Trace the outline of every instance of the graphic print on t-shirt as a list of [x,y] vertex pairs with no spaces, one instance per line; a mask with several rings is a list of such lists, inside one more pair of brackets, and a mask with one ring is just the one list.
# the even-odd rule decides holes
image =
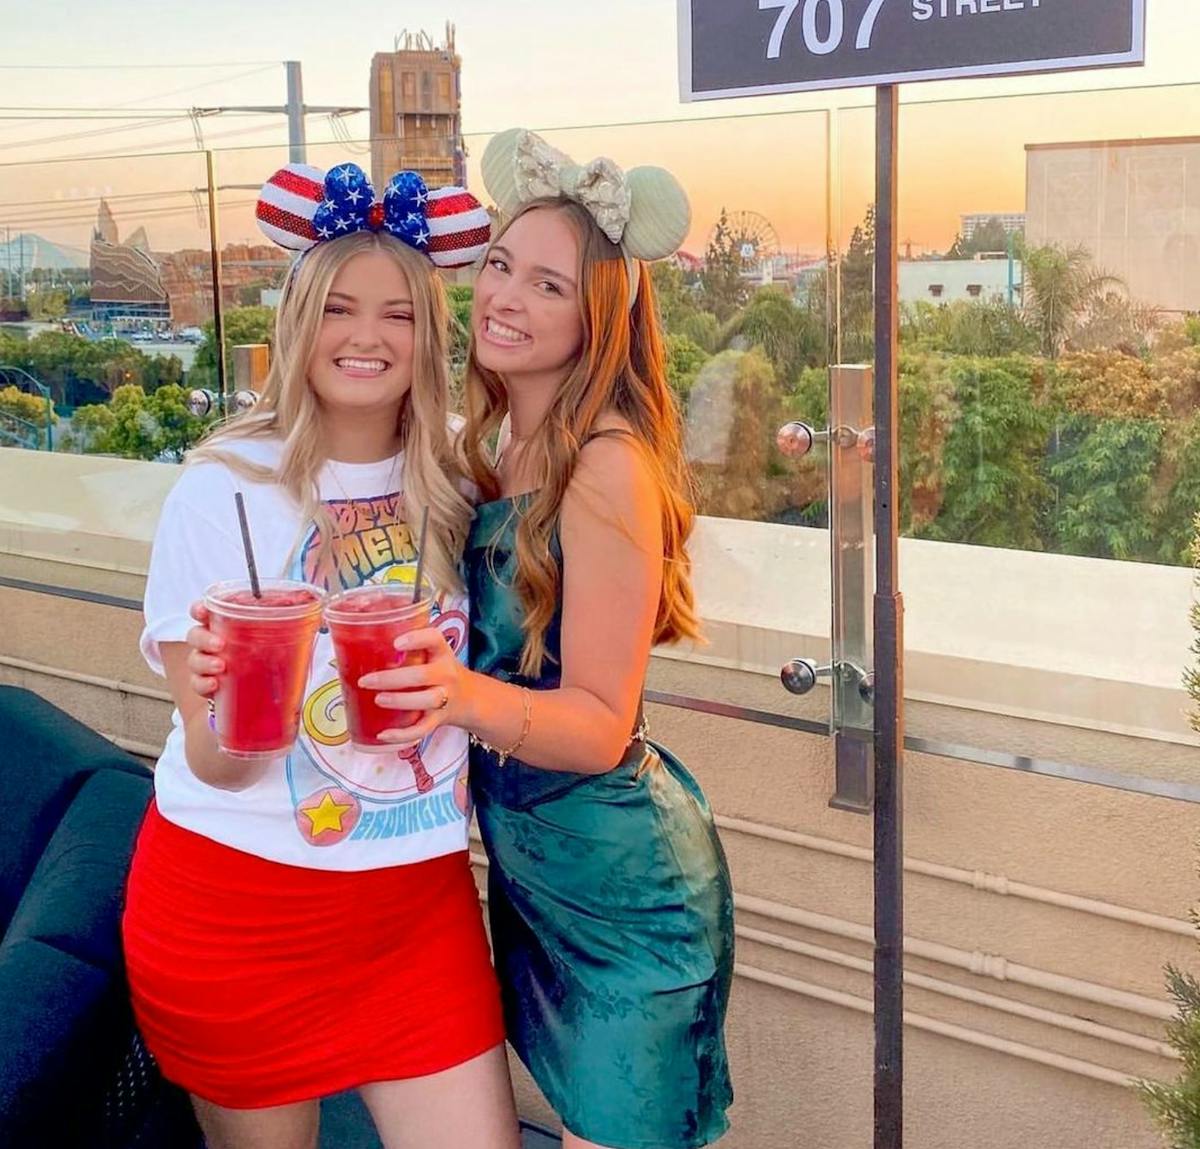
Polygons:
[[[317,638],[309,690],[303,705],[300,737],[286,764],[296,829],[308,845],[329,848],[345,841],[381,841],[463,821],[470,816],[465,740],[441,729],[415,747],[381,754],[358,753],[350,745],[342,694],[331,638],[324,630]],[[327,590],[349,589],[364,584],[398,582],[413,586],[417,554],[399,494],[324,502],[334,525]],[[433,604],[433,625],[441,630],[452,650],[464,661],[468,627],[463,601],[441,596]],[[317,558],[322,538],[314,525],[297,553],[292,576],[317,583]]]

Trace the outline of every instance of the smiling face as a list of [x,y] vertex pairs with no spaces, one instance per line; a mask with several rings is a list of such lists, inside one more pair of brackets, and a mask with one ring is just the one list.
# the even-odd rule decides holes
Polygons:
[[356,254],[339,271],[331,284],[308,371],[309,384],[323,407],[358,411],[395,410],[410,390],[413,375],[414,307],[410,282],[394,258],[379,249]]
[[580,354],[584,336],[579,280],[580,238],[564,212],[550,208],[540,208],[522,213],[491,248],[475,284],[472,313],[475,358],[481,367],[501,374],[509,382],[522,377],[563,380]]

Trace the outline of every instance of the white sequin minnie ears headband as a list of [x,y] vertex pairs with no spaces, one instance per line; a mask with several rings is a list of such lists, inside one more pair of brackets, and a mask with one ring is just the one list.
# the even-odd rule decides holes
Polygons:
[[690,204],[683,188],[675,177],[660,167],[641,166],[625,172],[611,160],[601,156],[582,166],[529,130],[517,128],[500,133],[489,142],[482,159],[483,183],[503,216],[510,216],[524,204],[542,198],[565,198],[583,205],[610,241],[620,246],[630,268],[632,300],[637,285],[635,260],[655,261],[673,254],[684,241],[691,224]]

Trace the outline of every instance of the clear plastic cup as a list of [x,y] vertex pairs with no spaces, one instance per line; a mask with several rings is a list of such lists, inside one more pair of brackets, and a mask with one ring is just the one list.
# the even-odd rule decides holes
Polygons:
[[413,588],[396,583],[358,587],[329,598],[325,605],[325,617],[333,643],[351,742],[355,749],[366,752],[395,752],[396,746],[380,740],[381,731],[415,725],[424,712],[387,709],[376,704],[376,691],[360,687],[357,680],[369,673],[427,662],[426,651],[396,651],[394,641],[401,635],[430,625],[432,598],[425,597],[413,602]]
[[316,586],[294,580],[260,580],[261,597],[256,598],[248,579],[216,583],[205,592],[205,603],[211,615],[210,629],[226,643],[219,656],[227,663],[214,699],[217,740],[220,751],[232,757],[251,760],[272,759],[286,754],[296,742],[304,694],[310,672],[314,642],[321,623],[324,592]]

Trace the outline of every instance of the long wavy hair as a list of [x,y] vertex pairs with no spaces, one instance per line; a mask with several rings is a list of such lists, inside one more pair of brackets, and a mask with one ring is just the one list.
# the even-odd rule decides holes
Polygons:
[[[414,540],[420,511],[428,506],[429,522],[425,564],[432,584],[441,590],[458,591],[462,586],[459,563],[473,511],[455,479],[461,474],[449,425],[449,311],[442,283],[427,258],[388,234],[364,231],[319,244],[307,252],[284,288],[277,314],[273,359],[262,394],[254,408],[219,425],[189,456],[189,461],[220,461],[251,481],[277,483],[298,505],[303,523],[315,522],[321,540],[316,557],[320,579],[333,576],[330,560],[335,523],[320,499],[318,479],[327,458],[319,402],[307,376],[323,317],[327,296],[339,271],[356,256],[378,250],[393,259],[406,278],[412,293],[414,322],[412,382],[399,411],[396,430],[403,450],[403,507]],[[249,462],[230,449],[238,440],[281,439],[284,447],[277,470]]]
[[[630,272],[622,251],[608,239],[582,207],[569,201],[532,201],[513,216],[492,243],[499,242],[514,220],[531,211],[558,211],[567,218],[579,238],[581,307],[584,333],[579,356],[556,395],[545,420],[529,440],[526,450],[535,462],[537,489],[517,525],[515,586],[524,607],[524,642],[520,670],[525,675],[539,675],[546,657],[546,634],[560,604],[560,569],[551,548],[565,494],[575,472],[580,451],[605,413],[616,412],[628,423],[656,481],[661,509],[663,542],[661,594],[653,634],[655,644],[699,636],[686,545],[694,520],[690,475],[684,458],[679,410],[667,381],[665,350],[651,277],[646,265],[637,265],[637,295],[630,307]],[[485,498],[497,498],[501,483],[486,444],[493,442],[509,406],[504,378],[480,365],[472,337],[465,379],[466,426],[461,440],[468,469]]]

